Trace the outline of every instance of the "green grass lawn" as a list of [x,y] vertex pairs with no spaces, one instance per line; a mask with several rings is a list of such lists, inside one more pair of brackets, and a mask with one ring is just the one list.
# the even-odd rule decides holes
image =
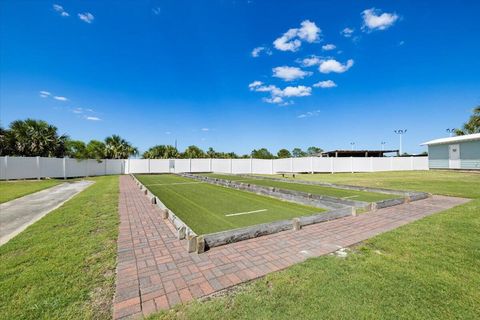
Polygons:
[[116,257],[116,242],[118,231],[118,201],[119,185],[117,176],[88,178],[97,182],[25,230],[0,248],[0,319],[111,319],[114,288]]
[[[297,174],[295,179],[301,179],[309,181],[319,181],[342,184],[358,185],[367,186],[428,192],[436,194],[474,198],[480,198],[480,173],[469,173],[450,171],[433,170],[429,171],[402,171],[392,172],[358,173],[314,174]],[[275,177],[281,177],[280,174]]]
[[446,194],[452,194],[475,199],[468,203],[434,215],[373,238],[354,248],[354,252],[344,259],[333,256],[325,256],[311,259],[247,285],[237,292],[203,302],[195,301],[185,305],[180,305],[171,311],[154,315],[154,319],[400,319],[479,319],[480,301],[480,196],[480,175],[451,172],[391,172],[387,173],[329,175],[332,182],[399,188]]
[[187,178],[174,175],[137,175],[138,179],[170,209],[177,215],[194,231],[198,234],[205,234],[248,226],[322,212],[322,209],[300,205],[251,193],[214,185]]
[[257,178],[253,178],[249,179],[243,176],[226,175],[209,173],[204,175],[209,177],[243,182],[263,186],[272,187],[315,194],[359,201],[373,202],[401,197],[395,195],[360,191],[339,189],[335,188],[317,185],[310,185],[293,183]]
[[24,180],[20,181],[0,181],[0,204],[35,192],[54,186],[64,182],[63,180]]

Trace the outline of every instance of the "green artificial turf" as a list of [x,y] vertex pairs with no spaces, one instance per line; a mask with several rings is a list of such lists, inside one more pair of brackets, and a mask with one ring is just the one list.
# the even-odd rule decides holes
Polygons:
[[392,199],[400,197],[395,195],[369,192],[350,190],[341,189],[324,186],[285,182],[258,178],[247,178],[244,176],[213,174],[203,174],[209,177],[242,182],[263,186],[272,187],[315,194],[358,201],[373,202],[389,199]]
[[0,248],[0,319],[112,319],[112,301],[114,292],[116,253],[116,241],[118,233],[118,201],[119,189],[118,176],[91,178],[95,183],[57,209],[50,213],[2,246]]
[[[317,213],[325,210],[296,204],[251,193],[205,183],[195,180],[173,175],[137,175],[137,178],[171,210],[191,228],[198,234],[205,234],[243,227]],[[266,210],[242,215],[232,216],[226,215],[253,211]]]
[[[155,315],[152,319],[313,319],[479,319],[480,301],[480,181],[480,175],[455,172],[390,172],[382,173],[331,175],[329,181],[340,183],[370,185],[456,195],[475,199],[468,203],[428,217],[375,237],[358,246],[345,258],[326,256],[313,258],[244,286],[244,288],[224,296],[177,306],[173,310]],[[316,176],[304,175],[312,178]]]
[[4,203],[23,196],[57,185],[65,181],[61,180],[23,180],[19,181],[4,181],[0,182],[0,203]]

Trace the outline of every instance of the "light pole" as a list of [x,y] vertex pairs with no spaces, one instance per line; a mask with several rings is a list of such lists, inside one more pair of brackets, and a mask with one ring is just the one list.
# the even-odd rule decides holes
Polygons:
[[449,135],[451,138],[455,132],[456,128],[448,128],[447,127],[446,132],[450,134]]
[[350,143],[351,147],[352,152],[354,150],[355,142],[352,142]]
[[387,142],[382,141],[381,144],[381,150],[384,151],[386,143]]
[[404,135],[407,131],[407,129],[397,129],[399,130],[394,130],[395,133],[399,135],[399,154],[402,155],[403,153],[402,143],[402,139],[403,133]]

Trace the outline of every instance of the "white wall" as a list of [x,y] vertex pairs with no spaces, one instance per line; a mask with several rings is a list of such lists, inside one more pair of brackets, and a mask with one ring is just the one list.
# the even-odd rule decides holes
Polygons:
[[244,174],[252,173],[257,174],[270,174],[278,172],[367,172],[400,170],[428,170],[428,157],[396,157],[374,158],[353,157],[341,158],[313,158],[307,157],[269,160],[259,159],[141,159],[115,160],[80,160],[64,158],[20,157],[0,157],[0,179],[29,179],[49,177],[53,178],[95,176],[110,174],[188,172],[210,172]]

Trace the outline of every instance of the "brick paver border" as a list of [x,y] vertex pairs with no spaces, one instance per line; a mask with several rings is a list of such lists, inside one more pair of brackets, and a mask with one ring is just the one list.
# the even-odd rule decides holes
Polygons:
[[311,257],[327,254],[432,214],[466,202],[468,199],[438,196],[427,199],[378,210],[374,212],[356,216],[352,216],[308,226],[298,231],[286,231],[214,248],[203,254],[186,253],[186,240],[177,240],[175,229],[171,224],[162,219],[160,209],[155,205],[151,204],[129,176],[121,176],[119,208],[120,220],[118,246],[116,291],[114,301],[114,319],[140,318],[156,311],[168,309],[178,303],[189,301],[265,275],[280,270]]

